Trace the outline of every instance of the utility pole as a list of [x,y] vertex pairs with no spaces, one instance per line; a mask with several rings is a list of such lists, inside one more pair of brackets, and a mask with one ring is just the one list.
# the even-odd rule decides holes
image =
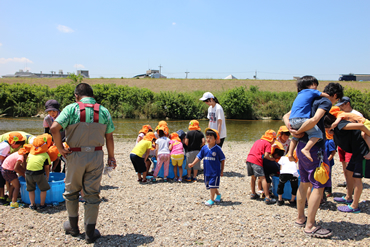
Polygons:
[[257,79],[257,69],[255,72],[255,73],[254,77],[253,75],[254,79]]
[[159,67],[160,69],[159,74],[160,72],[160,78],[162,78],[161,72],[161,68],[164,66],[161,66],[161,63]]
[[189,78],[188,77],[188,73],[191,73],[189,72],[185,72],[186,74],[186,78],[185,79]]

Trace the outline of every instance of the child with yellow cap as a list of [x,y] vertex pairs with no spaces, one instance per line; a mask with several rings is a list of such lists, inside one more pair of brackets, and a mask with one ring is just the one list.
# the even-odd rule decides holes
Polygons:
[[193,162],[188,166],[191,168],[198,162],[203,159],[204,171],[204,180],[207,190],[210,189],[210,200],[206,201],[205,205],[210,207],[216,202],[221,202],[221,195],[218,189],[219,189],[220,179],[223,175],[225,160],[225,156],[220,146],[216,144],[220,139],[218,131],[210,128],[206,128],[205,132],[206,136],[207,145],[204,145]]
[[273,204],[277,201],[270,197],[269,189],[268,184],[266,180],[264,171],[263,166],[263,159],[267,159],[272,161],[276,161],[271,155],[271,145],[275,142],[276,138],[276,132],[270,129],[266,131],[264,135],[258,140],[254,143],[249,153],[246,161],[247,165],[248,176],[251,176],[251,190],[252,194],[250,196],[251,199],[257,199],[260,197],[256,193],[255,185],[256,183],[256,178],[260,178],[262,182],[262,185],[265,196],[266,196],[265,201],[266,204]]

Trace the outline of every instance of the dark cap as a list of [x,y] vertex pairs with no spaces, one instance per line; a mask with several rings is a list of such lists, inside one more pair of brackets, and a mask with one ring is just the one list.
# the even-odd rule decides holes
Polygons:
[[57,112],[61,111],[59,109],[60,105],[57,100],[51,99],[53,100],[48,100],[45,104],[45,110],[46,112],[51,111],[59,111]]
[[345,96],[341,98],[335,106],[341,106],[341,105],[346,103],[351,102],[350,98],[346,96]]

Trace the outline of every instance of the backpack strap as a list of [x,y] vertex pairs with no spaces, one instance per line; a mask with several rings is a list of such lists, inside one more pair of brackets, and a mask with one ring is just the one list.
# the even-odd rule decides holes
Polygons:
[[80,122],[86,122],[86,112],[85,107],[88,107],[93,108],[94,112],[94,122],[97,123],[99,122],[99,112],[100,104],[91,104],[79,102],[77,102],[80,108]]

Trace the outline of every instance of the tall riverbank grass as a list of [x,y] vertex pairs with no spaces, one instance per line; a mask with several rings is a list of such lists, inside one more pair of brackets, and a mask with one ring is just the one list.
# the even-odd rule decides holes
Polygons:
[[[110,84],[96,84],[92,85],[97,102],[105,106],[110,110],[112,117],[119,118],[145,118],[196,119],[205,118],[207,113],[207,105],[199,100],[204,91],[182,92],[169,91],[153,92],[149,89]],[[226,118],[233,119],[260,119],[264,118],[281,119],[284,114],[289,111],[295,98],[298,93],[292,92],[278,92],[262,91],[256,86],[245,87],[241,86],[226,90],[215,92],[215,95],[219,100],[225,111]],[[9,116],[29,117],[44,111],[44,104],[49,99],[55,99],[60,103],[62,108],[69,104],[74,102],[73,92],[76,84],[70,83],[60,85],[55,88],[51,88],[47,86],[23,84],[18,83],[14,84],[0,83],[0,113]],[[345,95],[351,98],[353,107],[363,113],[366,118],[370,118],[370,93],[350,88],[346,88]]]

